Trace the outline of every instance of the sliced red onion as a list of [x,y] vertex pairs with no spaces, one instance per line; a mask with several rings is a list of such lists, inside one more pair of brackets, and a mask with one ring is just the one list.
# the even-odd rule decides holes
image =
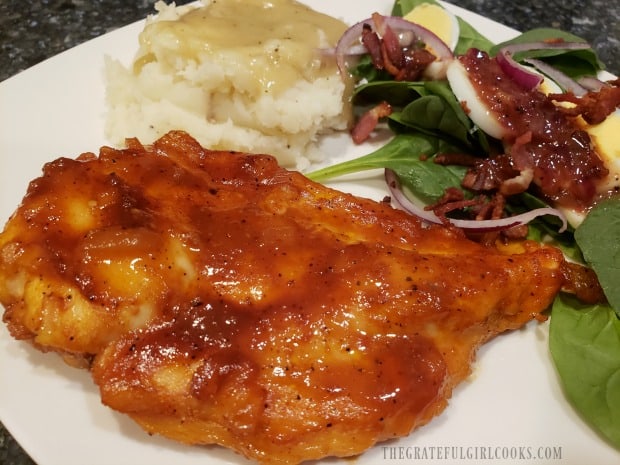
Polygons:
[[496,58],[503,71],[519,85],[525,89],[530,90],[536,88],[543,80],[542,76],[527,70],[519,64],[512,58],[511,54],[502,49]]
[[524,88],[530,90],[538,86],[543,81],[541,76],[528,70],[523,67],[513,59],[515,53],[533,50],[564,49],[569,50],[578,50],[591,48],[589,44],[581,42],[532,42],[530,43],[511,44],[501,48],[496,58],[502,70]]
[[441,219],[431,211],[425,209],[412,202],[403,191],[397,176],[393,170],[386,168],[384,172],[385,180],[388,186],[392,198],[400,208],[430,223],[438,224],[442,223]]
[[346,65],[346,57],[349,56],[367,53],[365,48],[361,43],[362,32],[365,24],[374,25],[377,33],[381,36],[381,32],[387,25],[398,35],[401,46],[406,47],[411,45],[418,40],[422,42],[432,50],[433,54],[437,57],[437,61],[449,61],[454,57],[448,45],[439,38],[436,34],[420,25],[416,24],[397,16],[380,16],[382,20],[378,25],[372,17],[359,22],[347,29],[343,34],[336,45],[335,52],[338,67],[342,75],[345,76],[347,72]]
[[582,96],[587,93],[587,89],[586,89],[576,81],[557,69],[541,60],[531,58],[523,60],[530,64],[544,74],[561,87],[564,91],[572,93],[577,96]]
[[593,77],[580,77],[577,82],[588,91],[599,91],[608,84],[601,80],[597,78]]
[[[464,220],[448,218],[448,221],[455,227],[475,232],[491,232],[504,230],[516,226],[528,223],[537,217],[546,215],[550,215],[558,217],[563,222],[559,232],[564,232],[567,227],[567,221],[563,213],[556,209],[549,207],[535,209],[515,216],[492,220]],[[440,224],[444,224],[442,220],[431,211],[426,210],[409,199],[404,192],[396,175],[392,169],[385,169],[385,178],[392,197],[397,205],[402,209],[413,215],[418,217],[429,223]]]

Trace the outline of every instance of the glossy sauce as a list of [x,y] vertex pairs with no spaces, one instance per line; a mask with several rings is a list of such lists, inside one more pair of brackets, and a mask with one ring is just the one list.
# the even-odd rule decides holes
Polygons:
[[[326,60],[320,53],[320,49],[333,47],[347,27],[343,22],[291,0],[217,0],[206,6],[192,10],[175,21],[156,21],[147,26],[141,35],[141,42],[145,49],[150,49],[155,41],[166,43],[173,54],[199,63],[208,60],[224,65],[227,69],[250,74],[254,83],[253,92],[276,93],[288,88],[300,79],[314,80],[319,77],[338,74],[334,60]],[[141,61],[152,59],[147,56]]]
[[560,205],[577,209],[588,208],[597,195],[597,184],[606,178],[608,172],[603,162],[593,148],[589,135],[572,119],[563,114],[544,94],[536,90],[526,91],[504,73],[497,62],[485,53],[473,49],[459,58],[465,67],[472,82],[477,89],[478,94],[506,130],[508,135],[504,137],[504,143],[510,146],[510,154],[514,168],[520,171],[529,168],[534,169],[534,181],[544,196]]
[[[99,157],[85,155],[76,160],[60,159],[46,165],[43,176],[32,182],[26,198],[0,237],[0,301],[7,309],[4,316],[13,336],[32,339],[44,349],[92,355],[92,372],[105,404],[134,417],[147,431],[191,443],[220,443],[262,462],[296,463],[325,456],[358,454],[378,441],[407,434],[415,427],[425,423],[444,408],[454,386],[468,375],[476,348],[495,333],[522,326],[549,305],[562,283],[560,250],[538,247],[511,255],[479,245],[444,227],[428,226],[389,206],[337,192],[278,166],[272,157],[206,151],[185,133],[175,132],[146,149],[135,142],[128,150],[102,149]],[[9,282],[28,282],[23,293]]]

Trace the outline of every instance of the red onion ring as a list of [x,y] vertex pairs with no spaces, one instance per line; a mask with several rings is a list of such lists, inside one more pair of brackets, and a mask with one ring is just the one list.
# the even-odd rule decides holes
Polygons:
[[529,43],[513,44],[501,48],[497,54],[496,58],[502,70],[524,88],[530,90],[538,86],[543,81],[541,76],[528,70],[523,67],[512,58],[515,53],[533,50],[566,49],[567,50],[578,50],[591,48],[589,44],[582,42],[533,42]]
[[531,58],[523,60],[544,74],[561,87],[564,91],[572,93],[577,96],[582,96],[587,93],[587,89],[586,89],[576,81],[557,69],[541,60]]
[[[527,224],[535,218],[540,216],[549,215],[558,217],[562,222],[562,227],[558,230],[560,233],[565,231],[567,227],[567,222],[566,218],[559,210],[549,207],[539,208],[514,216],[494,220],[461,220],[448,218],[448,221],[454,226],[458,228],[476,232],[489,232],[505,230],[518,225]],[[385,169],[385,179],[392,197],[397,205],[402,209],[411,214],[420,218],[429,223],[440,224],[445,224],[442,220],[431,211],[426,210],[413,202],[406,196],[394,171],[390,169]]]
[[449,61],[453,58],[453,54],[448,45],[444,42],[435,34],[431,31],[415,23],[409,21],[397,16],[381,16],[382,22],[377,25],[372,17],[361,21],[348,28],[343,34],[336,45],[335,52],[338,67],[342,76],[345,76],[347,71],[345,62],[347,56],[356,55],[367,53],[365,47],[361,46],[360,38],[365,24],[374,24],[376,32],[381,36],[381,32],[387,25],[398,34],[402,46],[410,46],[414,41],[419,40],[428,46],[432,50],[438,61]]
[[608,84],[605,82],[595,77],[582,77],[576,82],[588,91],[599,91]]

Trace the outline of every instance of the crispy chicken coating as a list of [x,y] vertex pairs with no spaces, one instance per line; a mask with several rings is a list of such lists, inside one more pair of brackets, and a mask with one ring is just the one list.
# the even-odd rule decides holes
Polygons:
[[70,362],[87,367],[99,387],[103,403],[130,416],[149,432],[191,444],[221,444],[261,463],[288,464],[329,456],[348,456],[360,453],[380,441],[408,434],[443,411],[455,385],[467,377],[477,348],[496,334],[520,327],[544,312],[562,285],[562,255],[555,249],[524,241],[503,249],[480,245],[445,227],[430,226],[387,205],[335,191],[281,167],[269,156],[206,150],[184,132],[172,132],[148,147],[129,139],[127,149],[102,148],[98,156],[87,152],[76,159],[62,158],[46,164],[42,176],[31,183],[23,201],[0,236],[0,301],[6,309],[3,319],[14,337],[31,341],[41,350],[60,352]]

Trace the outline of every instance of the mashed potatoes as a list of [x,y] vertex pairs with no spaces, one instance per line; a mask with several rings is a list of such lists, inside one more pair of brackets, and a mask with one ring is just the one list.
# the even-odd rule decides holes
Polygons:
[[274,154],[282,165],[301,169],[322,157],[316,142],[320,134],[346,129],[350,119],[347,89],[337,70],[334,60],[319,50],[333,47],[346,27],[344,23],[290,0],[206,0],[201,3],[177,7],[159,2],[156,6],[159,14],[149,18],[140,36],[140,47],[130,68],[110,58],[106,60],[107,100],[108,110],[106,124],[107,137],[114,143],[122,143],[126,137],[137,137],[146,144],[173,129],[184,129],[208,148]]

